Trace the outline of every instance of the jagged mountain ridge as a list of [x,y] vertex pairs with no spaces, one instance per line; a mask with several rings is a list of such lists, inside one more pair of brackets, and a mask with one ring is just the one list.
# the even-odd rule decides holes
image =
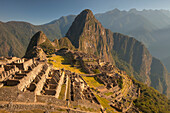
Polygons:
[[169,45],[170,44],[166,43],[170,41],[165,38],[169,37],[169,32],[166,31],[168,31],[167,28],[170,24],[170,15],[169,11],[165,10],[149,10],[137,11],[136,9],[132,9],[128,11],[123,11],[116,9],[114,9],[114,10],[99,14],[97,14],[95,15],[97,19],[101,22],[104,27],[109,29],[113,32],[118,32],[134,37],[138,40],[143,42],[148,48],[151,53],[154,57],[161,58],[161,59],[166,57],[170,56],[169,49]]
[[48,39],[46,35],[41,31],[37,32],[31,39],[31,41],[30,41],[24,56],[26,58],[41,57],[43,60],[45,57],[45,53],[48,54],[54,53],[56,49],[67,48],[74,50],[75,48],[67,37],[60,38],[59,40],[57,39],[56,39],[52,42]]
[[[125,70],[130,70],[131,72],[130,74],[136,76],[134,77],[141,81],[148,84],[148,85],[152,84],[152,86],[162,92],[166,93],[167,89],[167,84],[165,80],[165,79],[167,75],[166,70],[161,63],[155,64],[161,66],[159,67],[163,67],[163,71],[161,71],[160,75],[155,75],[158,77],[153,80],[159,81],[159,85],[158,85],[151,81],[153,77],[151,76],[155,76],[154,70],[151,71],[152,63],[153,65],[155,60],[152,60],[152,57],[149,52],[144,45],[133,38],[117,33],[113,33],[109,30],[105,30],[102,26],[95,18],[90,10],[84,10],[75,20],[70,28],[70,29],[66,35],[70,40],[73,44],[74,46],[80,48],[78,49],[87,53],[95,54],[102,58],[106,61],[111,61],[112,63],[119,62],[114,60],[115,57],[114,54],[115,51],[119,59],[121,59],[132,67],[132,70],[131,68],[125,69],[125,68],[121,66],[119,67]],[[78,32],[79,27],[82,26],[82,28]],[[55,41],[57,46],[58,44],[57,43],[60,41]],[[90,28],[92,32],[88,32]],[[69,44],[72,47],[71,43],[69,42],[68,46]],[[118,66],[121,63],[117,63]],[[160,79],[163,77],[163,80]],[[158,68],[157,71],[159,71]],[[73,37],[74,39],[71,38]],[[94,40],[91,39],[93,38]],[[135,56],[137,55],[138,57]]]
[[35,33],[39,31],[43,31],[49,38],[51,41],[57,38],[58,39],[63,37],[67,31],[75,17],[76,16],[71,15],[70,16],[62,17],[54,22],[42,25],[33,25],[29,23],[25,22],[21,22],[13,21],[5,23],[1,22],[0,23],[0,38],[1,42],[0,47],[1,47],[0,52],[0,56],[13,56],[22,57],[24,54],[31,38]]
[[169,57],[165,57],[167,58],[162,59],[162,61],[165,65],[168,71],[170,72],[170,55]]
[[[101,102],[100,98],[106,102],[107,103],[99,103],[99,105],[104,106],[100,109],[108,108],[104,110],[108,111],[106,112],[114,111],[125,112],[125,111],[130,113],[133,112],[166,112],[168,109],[168,101],[166,97],[158,92],[152,88],[150,88],[143,84],[130,77],[123,71],[118,69],[117,67],[105,62],[99,62],[102,60],[97,60],[95,55],[90,55],[89,53],[85,53],[81,51],[76,51],[64,49],[62,49],[56,51],[57,56],[59,54],[64,56],[67,61],[71,61],[65,65],[72,64],[73,67],[78,64],[83,68],[82,66],[84,66],[93,72],[98,73],[98,71],[93,71],[95,70],[99,70],[99,74],[94,74],[78,75],[74,73],[73,72],[70,78],[74,80],[70,83],[75,84],[72,87],[80,88],[81,87],[76,87],[75,82],[78,80],[82,79],[81,83],[82,85],[83,81],[87,81],[86,85],[89,84],[90,88],[87,89],[89,90],[93,90],[90,94],[94,93],[93,94],[93,98],[89,97],[88,99],[94,99],[94,94],[100,101],[98,102]],[[34,43],[35,47],[42,47],[38,45],[40,45],[48,40],[44,33],[40,31],[33,36],[29,44]],[[75,91],[71,96],[73,96],[73,100],[71,101],[77,101],[83,99],[81,96],[88,94],[88,92],[84,91],[82,93],[78,93],[81,91],[76,92],[76,90],[72,90]],[[54,64],[59,60],[55,60],[52,56],[50,63]],[[64,37],[63,40],[68,42],[69,44],[68,38]],[[123,35],[121,34],[115,34],[116,35],[121,35],[123,36],[119,38],[127,37]],[[59,43],[58,40],[53,41],[57,44]],[[134,40],[133,39],[128,37],[126,38],[130,40]],[[65,71],[70,73],[70,71],[64,69]],[[113,34],[110,30],[110,34]],[[70,74],[67,73],[67,75],[71,75]],[[87,97],[83,100],[85,101]],[[97,85],[95,84],[100,84],[101,85]],[[50,44],[53,42],[49,42]],[[70,62],[74,61],[74,63]],[[74,77],[76,77],[75,81]],[[54,53],[53,56],[55,56]],[[46,83],[45,86],[47,85]]]
[[35,57],[42,56],[45,58],[45,56],[46,56],[44,52],[46,52],[41,49],[43,49],[41,45],[44,43],[49,43],[44,46],[50,45],[51,46],[52,46],[51,42],[49,40],[46,36],[42,31],[40,31],[38,32],[32,37],[30,42],[27,48],[26,52],[24,56],[26,58],[31,58]]
[[[170,55],[167,48],[169,48],[168,43],[167,45],[167,40],[162,39],[160,44],[158,39],[165,37],[163,36],[167,37],[168,36],[164,34],[169,34],[169,32],[159,34],[159,32],[162,32],[162,29],[157,29],[160,28],[156,26],[168,26],[170,23],[169,21],[170,15],[169,11],[165,10],[149,10],[137,11],[136,9],[132,9],[129,11],[121,11],[117,9],[113,10],[105,13],[97,14],[95,16],[102,24],[105,28],[109,28],[112,32],[116,31],[127,35],[132,36],[141,41],[146,45],[152,54],[154,56],[160,58],[166,57],[170,56]],[[2,50],[0,49],[0,54],[2,56],[17,56],[21,57],[23,56],[31,36],[35,34],[37,32],[41,30],[42,31],[48,36],[51,41],[55,39],[56,38],[60,39],[59,38],[63,37],[69,28],[71,24],[74,20],[76,16],[74,15],[70,15],[68,16],[64,16],[59,19],[58,19],[46,24],[37,26],[26,22],[8,22],[6,23],[0,22],[1,29],[0,38],[2,41],[1,46]],[[15,50],[19,49],[16,47],[21,47],[20,52]],[[167,46],[160,46],[162,43]],[[159,49],[161,50],[158,54],[157,50]],[[157,18],[156,20],[152,21],[153,18]],[[7,43],[6,40],[10,40]],[[6,50],[3,52],[1,52],[3,50]],[[158,25],[158,23],[160,24],[162,25]],[[163,31],[167,31],[165,30],[163,29]],[[13,44],[10,42],[14,42]],[[12,37],[14,38],[9,38]],[[10,46],[13,45],[15,46]],[[165,55],[167,56],[162,56]]]
[[66,35],[66,37],[68,37],[74,46],[80,50],[86,53],[95,54],[102,58],[104,58],[106,62],[107,61],[113,62],[111,56],[110,57],[110,52],[107,46],[106,45],[107,42],[105,41],[107,40],[106,37],[105,29],[100,23],[98,20],[96,20],[91,10],[85,9],[87,10],[82,11],[75,19],[68,31]]
[[[161,63],[157,63],[155,62],[156,60],[151,55],[147,49],[142,43],[131,37],[126,36],[119,33],[113,33],[109,30],[104,29],[100,22],[96,20],[94,16],[90,10],[87,9],[83,11],[75,18],[75,20],[68,31],[66,35],[70,40],[75,47],[82,51],[86,53],[96,54],[98,56],[102,58],[106,61],[113,59],[112,63],[116,62],[114,60],[114,52],[116,52],[118,59],[122,59],[124,61],[128,63],[134,72],[130,73],[133,75],[139,80],[145,83],[149,86],[151,85],[162,93],[166,94],[167,90],[167,84],[166,77],[168,76],[167,73],[166,69]],[[160,75],[155,75],[153,65],[157,65],[158,66],[163,67],[163,71],[160,70]],[[156,76],[157,81],[160,81],[161,85],[160,84],[158,85],[151,80],[152,76]],[[155,71],[159,71],[159,69],[155,70]],[[163,88],[158,88],[158,87],[162,87]],[[138,74],[133,74],[136,73]]]
[[[14,46],[15,47],[18,49],[13,49],[11,45],[11,47],[8,48],[12,48],[11,49],[11,51],[9,52],[6,52],[11,54],[9,55],[17,55],[15,56],[19,55],[22,55],[24,53],[20,51],[18,51],[22,54],[16,54],[18,55],[14,54],[13,53],[12,51],[11,53],[12,49],[13,51],[19,49],[19,47],[22,47],[22,45],[20,46],[16,46],[18,47]],[[4,46],[3,47],[5,50],[6,48],[4,47],[9,47],[7,45],[9,43],[1,41],[4,43],[1,45],[6,45]],[[20,42],[20,41],[22,38],[21,37],[22,35],[21,36],[17,35],[18,37],[19,38],[21,39],[18,39],[16,39],[16,42]],[[13,27],[10,27],[15,29],[15,25],[16,26],[20,26],[21,22],[19,25],[18,24],[11,26]],[[33,29],[30,30],[32,31],[26,32],[30,35],[29,32],[30,33],[31,32],[32,35],[33,33],[32,34],[33,30]],[[103,46],[105,48],[100,48],[101,50],[104,49],[102,50],[106,49],[109,50],[107,48]],[[51,27],[50,26],[53,24],[52,23],[47,25],[49,25],[49,29]],[[49,30],[47,28],[43,30],[46,30],[44,31]],[[24,43],[23,45],[25,46],[28,45]],[[106,54],[112,54],[109,52]],[[23,28],[21,25],[21,30]],[[31,36],[29,36],[29,37],[28,40],[30,40],[29,39]],[[25,42],[29,43],[28,42],[28,41],[26,41]],[[2,27],[5,29],[7,28]],[[27,34],[23,34],[26,35],[27,37]],[[6,50],[9,51],[10,49]],[[31,25],[30,25],[31,27],[33,26]],[[58,29],[58,27],[55,28]],[[14,34],[12,33],[11,33],[12,35]],[[11,41],[10,41],[8,42],[13,42]],[[30,29],[29,26],[28,28]],[[21,34],[19,33],[18,33],[17,34]],[[3,24],[2,22],[1,24]],[[27,28],[26,26],[25,28]],[[6,31],[8,31],[7,29]],[[49,38],[51,38],[50,36]],[[18,52],[17,50],[16,52]],[[3,53],[5,53],[4,51]],[[110,56],[112,55],[108,55]],[[16,31],[17,33],[17,30]]]

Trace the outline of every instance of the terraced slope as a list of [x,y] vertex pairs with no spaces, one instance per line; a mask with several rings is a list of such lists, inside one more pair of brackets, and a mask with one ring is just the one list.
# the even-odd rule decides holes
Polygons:
[[129,72],[128,74],[135,77],[138,80],[146,84],[155,88],[155,89],[168,96],[167,93],[169,89],[168,82],[166,79],[168,77],[168,73],[165,67],[160,61],[160,60],[153,57],[152,56],[144,44],[135,39],[135,38],[124,35],[120,33],[114,33],[109,30],[110,29],[105,29],[100,22],[96,19],[91,10],[87,9],[85,9],[76,17],[73,23],[69,29],[66,35],[73,45],[80,51],[98,56],[106,62],[109,62],[116,65],[118,67],[125,71]]

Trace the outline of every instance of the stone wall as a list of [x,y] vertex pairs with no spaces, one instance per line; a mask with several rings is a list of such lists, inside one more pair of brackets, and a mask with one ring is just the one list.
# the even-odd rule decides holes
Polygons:
[[75,106],[79,106],[87,108],[91,108],[97,111],[101,108],[101,106],[95,103],[92,103],[87,100],[80,100],[76,101],[71,101],[70,103],[71,107],[75,108],[73,107]]
[[26,61],[23,63],[23,66],[24,70],[28,70],[28,67],[32,65],[33,63],[33,59],[30,59]]
[[34,63],[33,59],[26,60],[22,59],[23,60],[18,60],[18,62],[13,62],[12,65],[16,65],[20,70],[28,70],[28,67],[32,65]]
[[67,98],[67,95],[68,91],[67,93],[68,89],[69,82],[68,84],[69,78],[67,74],[66,79],[66,87],[65,92],[65,96],[64,100],[68,99]]
[[34,102],[35,96],[33,92],[27,92],[29,91],[23,92],[19,91],[17,87],[15,86],[13,87],[4,87],[0,88],[0,101],[4,101],[17,102],[15,101],[22,102]]
[[57,87],[55,97],[58,98],[60,93],[63,82],[64,82],[65,72],[63,71],[61,76],[60,79],[60,80]]
[[[21,104],[13,102],[8,102],[10,103],[5,103],[1,104],[0,102],[0,107],[2,111],[5,110],[11,113],[18,113],[22,112],[23,113],[33,113],[33,112],[35,113],[35,112],[38,113],[48,113],[53,112],[57,113],[61,112],[63,113],[67,113],[67,112],[66,110],[59,107],[53,105],[37,104],[28,104],[30,103],[26,104]],[[70,110],[70,113],[80,113],[78,112],[74,112],[74,111],[72,112],[72,110]],[[30,111],[31,110],[35,110],[36,111],[32,111],[34,112]]]
[[2,64],[0,68],[0,72],[1,74],[4,70],[5,72],[3,65]]
[[16,74],[14,73],[19,71],[19,70],[14,64],[14,67],[13,65],[9,71],[4,71],[1,73],[0,74],[0,81],[2,81],[7,78],[12,74]]
[[47,78],[51,68],[47,65],[48,66],[46,71],[45,72],[44,76],[43,74],[41,78],[41,79],[37,84],[35,91],[36,96],[37,95],[40,95],[42,93],[40,93],[43,87],[45,82],[46,82],[46,78]]
[[53,96],[47,95],[37,95],[36,98],[37,102],[40,102],[50,104],[57,104],[55,105],[60,106],[67,107],[67,101],[62,100],[58,99]]
[[20,85],[19,83],[18,88],[21,92],[22,91],[26,88],[28,87],[28,86],[35,78],[42,69],[43,65],[43,63],[41,63],[31,71],[25,75],[27,75],[27,76],[20,80]]

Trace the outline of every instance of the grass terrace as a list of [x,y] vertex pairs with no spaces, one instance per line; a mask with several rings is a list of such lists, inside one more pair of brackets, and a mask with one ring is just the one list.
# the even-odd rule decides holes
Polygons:
[[100,103],[106,111],[108,113],[116,113],[115,109],[113,108],[109,105],[110,101],[106,100],[108,99],[103,98],[96,94],[95,95],[96,97]]
[[115,94],[112,92],[106,92],[108,93],[104,93],[104,95],[109,96]]
[[67,91],[67,95],[66,99],[70,99],[70,94],[69,96],[70,92],[70,89],[71,81],[69,77],[68,82],[68,86]]
[[54,67],[62,69],[63,68],[66,70],[71,70],[69,71],[77,73],[81,74],[85,74],[82,70],[81,68],[73,67],[71,66],[70,62],[67,57],[62,56],[58,55],[56,55],[48,59],[48,62],[53,64]]
[[82,76],[83,78],[87,83],[90,87],[96,87],[105,86],[94,79],[96,78],[93,77],[90,77]]
[[66,87],[66,84],[63,84],[61,90],[60,94],[59,95],[59,99],[64,99]]

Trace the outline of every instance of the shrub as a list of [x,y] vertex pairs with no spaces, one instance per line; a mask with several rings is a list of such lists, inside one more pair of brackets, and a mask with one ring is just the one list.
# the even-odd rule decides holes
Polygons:
[[40,45],[40,46],[46,54],[50,55],[54,53],[55,51],[55,47],[49,42],[51,41],[47,41],[41,44]]
[[100,70],[99,69],[95,69],[92,71],[96,74],[99,74],[100,72]]
[[121,78],[119,79],[118,80],[118,84],[121,89],[123,88],[123,79]]

